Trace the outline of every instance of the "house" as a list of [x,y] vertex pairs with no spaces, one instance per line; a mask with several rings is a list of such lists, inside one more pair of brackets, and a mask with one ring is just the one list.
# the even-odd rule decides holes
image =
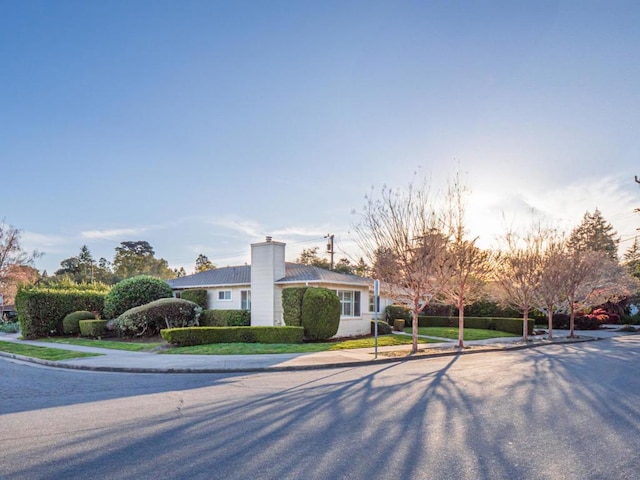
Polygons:
[[[341,309],[341,319],[336,337],[356,336],[370,333],[370,321],[373,317],[373,280],[364,277],[339,273],[307,265],[285,262],[285,243],[274,241],[267,236],[265,242],[251,244],[251,265],[224,267],[177,278],[168,281],[176,296],[188,289],[207,289],[207,305],[209,309],[243,309],[251,311],[251,326],[284,326],[282,311],[282,289],[289,287],[322,287],[334,290],[340,299]],[[379,312],[392,301],[380,298]]]

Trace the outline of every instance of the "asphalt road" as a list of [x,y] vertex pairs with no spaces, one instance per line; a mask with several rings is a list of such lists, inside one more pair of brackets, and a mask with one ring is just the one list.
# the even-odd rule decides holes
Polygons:
[[99,373],[51,369],[0,360],[0,479],[27,479],[369,479],[638,479],[640,462],[640,336],[627,336],[596,342],[550,346],[536,349],[438,358],[367,367],[277,373],[200,375],[166,375]]

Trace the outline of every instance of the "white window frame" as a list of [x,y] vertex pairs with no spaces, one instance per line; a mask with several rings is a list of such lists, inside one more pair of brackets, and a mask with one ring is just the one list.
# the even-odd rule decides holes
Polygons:
[[251,311],[251,290],[241,290],[241,309],[243,310],[247,310]]
[[232,290],[218,290],[218,296],[217,300],[220,301],[232,301]]
[[[359,290],[336,290],[336,294],[338,295],[340,302],[340,314],[341,318],[360,318],[362,315],[362,308],[361,301],[362,295]],[[348,300],[346,299],[347,295],[351,296]]]
[[369,313],[381,313],[380,307],[381,305],[381,299],[379,295],[377,304],[378,302],[377,308],[378,306],[377,312],[374,308],[375,295],[371,292],[369,295]]

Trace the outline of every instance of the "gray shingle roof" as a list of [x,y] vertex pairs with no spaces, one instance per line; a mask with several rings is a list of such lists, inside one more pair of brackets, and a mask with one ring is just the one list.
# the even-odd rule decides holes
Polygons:
[[[224,267],[181,277],[167,281],[173,289],[196,288],[231,285],[251,285],[251,268],[247,265],[242,266]],[[285,277],[276,281],[276,283],[295,283],[299,282],[351,284],[365,286],[371,283],[370,279],[326,270],[313,266],[291,263],[285,263]]]

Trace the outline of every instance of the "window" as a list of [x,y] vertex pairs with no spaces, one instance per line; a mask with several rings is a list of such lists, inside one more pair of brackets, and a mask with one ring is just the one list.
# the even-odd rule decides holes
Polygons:
[[340,300],[341,308],[341,317],[360,317],[361,313],[360,310],[360,302],[361,292],[357,291],[343,290],[339,290],[336,292]]
[[232,297],[231,296],[231,290],[222,290],[218,291],[218,300],[221,301],[231,301]]
[[251,291],[249,290],[242,290],[241,293],[241,309],[244,310],[251,310]]
[[369,310],[370,314],[375,312],[380,313],[380,297],[378,297],[377,308],[374,309],[374,305],[375,297],[374,295],[369,295]]

